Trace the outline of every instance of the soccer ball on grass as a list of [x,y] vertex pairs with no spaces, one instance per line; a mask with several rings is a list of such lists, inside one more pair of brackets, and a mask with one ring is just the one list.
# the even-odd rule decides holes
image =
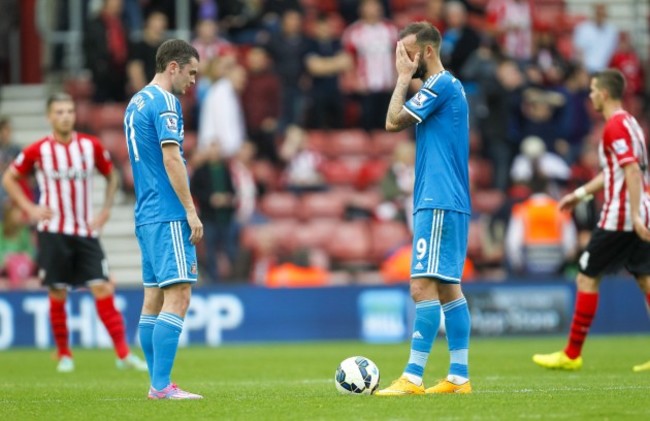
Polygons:
[[379,385],[380,375],[377,365],[369,359],[361,356],[353,356],[342,361],[336,371],[335,378],[335,385],[337,390],[343,394],[362,395],[369,395],[375,392]]

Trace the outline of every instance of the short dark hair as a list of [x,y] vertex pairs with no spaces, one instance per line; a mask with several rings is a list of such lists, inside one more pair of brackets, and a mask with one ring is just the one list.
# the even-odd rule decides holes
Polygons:
[[599,88],[607,91],[612,99],[622,99],[625,89],[626,83],[624,75],[618,69],[607,69],[592,75],[596,79],[596,83]]
[[48,98],[46,102],[46,109],[49,110],[52,104],[56,102],[70,102],[74,103],[74,101],[73,97],[69,94],[65,92],[56,92],[51,94]]
[[179,39],[170,39],[161,44],[158,49],[156,55],[156,73],[163,73],[170,62],[175,61],[182,67],[190,62],[192,57],[200,60],[198,51],[191,44]]
[[412,35],[416,35],[416,42],[420,45],[427,44],[431,44],[438,50],[441,43],[441,34],[437,28],[429,22],[422,21],[420,22],[415,22],[408,25],[399,33],[399,38],[400,40]]

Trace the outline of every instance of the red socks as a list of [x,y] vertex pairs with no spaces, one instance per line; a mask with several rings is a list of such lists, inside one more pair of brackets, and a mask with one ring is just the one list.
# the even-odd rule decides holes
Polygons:
[[648,293],[645,295],[647,304],[650,309],[650,293]]
[[71,358],[72,354],[69,345],[68,338],[67,319],[65,307],[65,301],[57,300],[50,296],[49,298],[50,306],[50,320],[54,338],[56,344],[58,356],[60,358],[66,356]]
[[112,339],[118,358],[123,359],[129,354],[129,348],[126,339],[124,323],[121,313],[116,308],[114,304],[114,295],[109,296],[101,299],[96,299],[96,305],[98,314]]
[[580,356],[582,348],[597,309],[599,294],[582,292],[578,291],[577,293],[575,309],[570,331],[568,344],[564,351],[569,358],[574,359]]

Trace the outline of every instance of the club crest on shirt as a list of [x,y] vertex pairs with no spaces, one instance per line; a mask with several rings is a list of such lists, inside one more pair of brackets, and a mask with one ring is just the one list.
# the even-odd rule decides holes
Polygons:
[[420,108],[422,107],[427,99],[427,96],[420,91],[419,91],[412,97],[411,102],[415,107]]
[[167,130],[175,132],[179,131],[178,130],[178,126],[177,119],[174,117],[170,117],[172,116],[168,117],[167,116],[165,123]]
[[625,140],[626,139],[618,139],[614,141],[613,140],[612,147],[617,155],[625,154],[628,150],[628,146]]

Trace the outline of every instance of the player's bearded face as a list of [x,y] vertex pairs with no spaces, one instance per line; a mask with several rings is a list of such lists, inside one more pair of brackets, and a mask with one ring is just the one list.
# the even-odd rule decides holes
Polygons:
[[412,75],[412,79],[421,79],[428,73],[428,69],[427,64],[424,59],[425,51],[421,49],[420,53],[420,57],[417,69],[416,70]]

